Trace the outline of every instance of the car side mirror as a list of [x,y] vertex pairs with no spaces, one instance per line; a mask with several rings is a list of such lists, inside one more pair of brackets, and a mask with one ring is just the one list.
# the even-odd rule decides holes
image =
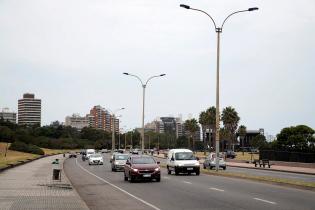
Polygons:
[[171,161],[174,161],[174,158],[172,156]]
[[160,161],[157,161],[157,164],[160,164]]
[[199,161],[201,159],[198,157],[196,157],[196,160]]
[[110,163],[112,163],[112,160],[110,160]]

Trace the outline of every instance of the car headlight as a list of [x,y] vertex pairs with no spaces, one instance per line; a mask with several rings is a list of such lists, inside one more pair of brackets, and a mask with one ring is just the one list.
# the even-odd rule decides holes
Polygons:
[[197,162],[196,161],[195,166],[200,166],[200,164],[201,163]]
[[156,167],[158,168],[155,168],[155,171],[160,171],[160,167]]
[[117,161],[114,163],[117,165],[120,163]]
[[135,172],[138,172],[138,169],[131,169]]
[[183,164],[178,164],[179,167],[180,165],[180,167],[185,165]]

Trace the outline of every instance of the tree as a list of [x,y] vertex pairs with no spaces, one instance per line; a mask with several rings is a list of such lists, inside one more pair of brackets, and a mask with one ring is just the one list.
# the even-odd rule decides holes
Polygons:
[[[216,115],[216,108],[213,106],[209,108],[206,111],[202,111],[199,116],[199,123],[201,124],[202,128],[203,136],[205,137],[206,130],[209,129],[210,129],[215,133]],[[205,151],[204,149],[204,154],[206,154],[206,142],[204,138],[204,145]]]
[[197,120],[193,118],[193,119],[186,120],[184,124],[185,130],[189,133],[189,137],[190,137],[188,140],[188,145],[190,148],[190,141],[189,139],[192,139],[192,143],[193,145],[192,149],[194,152],[194,141],[196,133],[199,129],[198,123]]
[[234,108],[230,106],[225,108],[224,108],[222,113],[221,118],[223,122],[224,128],[228,131],[229,135],[229,145],[231,148],[231,144],[235,142],[235,134],[240,118],[238,115],[238,114]]
[[244,157],[244,139],[246,135],[247,132],[246,127],[247,126],[242,125],[240,127],[239,125],[238,132],[238,133],[240,137],[241,143],[240,141],[242,148],[242,153]]
[[305,150],[309,150],[313,145],[314,143],[314,135],[315,131],[311,128],[305,125],[297,125],[299,126],[294,126],[283,128],[279,134],[277,136],[277,144],[278,148],[282,149],[295,150],[301,151]]
[[256,136],[252,139],[251,144],[252,147],[257,148],[259,149],[263,147],[267,144],[266,137],[264,135],[260,134]]

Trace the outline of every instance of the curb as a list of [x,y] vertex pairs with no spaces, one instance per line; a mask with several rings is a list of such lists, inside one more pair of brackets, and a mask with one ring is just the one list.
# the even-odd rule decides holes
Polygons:
[[21,161],[17,161],[19,162],[14,164],[9,164],[8,166],[1,168],[0,169],[0,173],[2,173],[2,172],[12,168],[14,168],[18,166],[23,165],[27,163],[29,163],[36,160],[51,156],[57,155],[59,154],[51,154],[49,155],[43,155],[33,159],[29,159]]

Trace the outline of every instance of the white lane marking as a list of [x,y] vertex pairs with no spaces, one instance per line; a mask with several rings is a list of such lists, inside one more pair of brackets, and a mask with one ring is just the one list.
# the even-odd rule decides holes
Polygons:
[[274,202],[262,199],[258,198],[253,198],[253,199],[264,202],[271,204],[276,204],[276,202]]
[[224,190],[216,188],[211,187],[211,188],[208,189],[219,191],[222,192],[224,192]]
[[184,183],[189,184],[193,184],[191,182],[183,181]]
[[87,170],[80,165],[77,161],[77,158],[76,160],[76,164],[83,170],[91,175],[115,188],[126,194],[143,203],[146,204],[146,205],[151,207],[156,210],[160,210],[160,209],[152,204],[151,204],[136,196],[117,186],[100,177],[99,177],[96,175]]
[[164,176],[161,178],[166,179],[171,179],[168,177]]

